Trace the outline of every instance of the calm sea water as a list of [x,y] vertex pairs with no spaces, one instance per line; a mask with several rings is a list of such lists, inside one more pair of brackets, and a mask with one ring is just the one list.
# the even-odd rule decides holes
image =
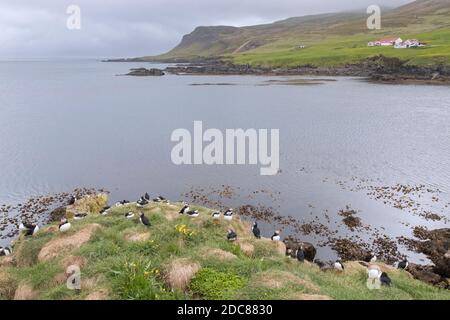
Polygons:
[[[364,223],[383,228],[389,236],[409,235],[412,229],[404,224],[438,227],[446,225],[444,221],[430,222],[370,198],[365,191],[344,190],[338,182],[363,179],[370,185],[421,184],[441,190],[440,203],[450,202],[450,88],[434,86],[379,85],[366,83],[358,79],[342,78],[316,86],[260,85],[275,77],[233,76],[190,76],[134,77],[115,76],[127,72],[129,68],[147,65],[135,63],[103,63],[96,61],[12,61],[0,63],[0,203],[17,203],[32,196],[72,190],[77,187],[98,187],[110,190],[112,200],[125,199],[133,200],[146,191],[154,195],[161,194],[178,201],[182,193],[194,188],[203,188],[207,191],[229,185],[239,190],[239,194],[226,202],[231,206],[259,203],[277,208],[281,214],[304,219],[328,211],[333,220],[340,221],[336,213],[347,205],[359,211]],[[173,144],[169,138],[174,129],[186,128],[192,131],[194,120],[202,120],[206,128],[280,128],[281,173],[275,176],[259,176],[259,166],[244,165],[237,166],[177,166],[171,163],[170,154]],[[261,189],[280,194],[273,196],[263,193],[253,200],[246,196]],[[192,86],[193,83],[232,83],[232,86]],[[436,206],[437,212],[450,218],[449,209]],[[265,233],[273,232],[272,226],[264,226]]]

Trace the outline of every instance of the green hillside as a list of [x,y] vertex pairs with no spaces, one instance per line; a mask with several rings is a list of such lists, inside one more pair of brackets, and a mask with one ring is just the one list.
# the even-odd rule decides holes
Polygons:
[[[249,64],[257,66],[296,66],[300,65],[333,66],[356,62],[378,54],[406,59],[412,64],[450,64],[450,3],[446,0],[419,0],[393,10],[382,10],[382,30],[368,30],[366,26],[367,15],[365,11],[344,13],[328,14],[291,18],[270,24],[244,27],[217,26],[196,28],[192,33],[185,35],[179,45],[167,53],[154,57],[143,57],[144,60],[191,60],[208,57],[220,57],[241,64]],[[425,48],[409,49],[401,49],[373,47],[367,47],[367,42],[388,36],[392,37],[415,38],[428,44]]]
[[[203,207],[193,207],[200,211],[200,217],[192,218],[178,214],[182,203],[169,204],[153,203],[138,209],[135,203],[114,208],[105,217],[94,211],[82,220],[71,220],[72,228],[66,233],[60,233],[56,224],[44,228],[35,235],[27,238],[21,237],[14,246],[12,256],[0,257],[0,299],[259,299],[389,299],[450,299],[449,291],[436,288],[412,278],[410,274],[379,262],[380,268],[388,273],[394,286],[371,291],[366,287],[367,269],[358,262],[345,262],[345,271],[322,271],[315,265],[307,262],[301,263],[285,255],[286,248],[282,242],[274,242],[269,239],[256,239],[250,231],[250,225],[235,216],[231,223],[222,219],[216,222],[211,219],[211,210]],[[72,265],[80,266],[81,273],[81,290],[68,290],[66,284],[68,275],[65,270]],[[137,218],[127,220],[124,215],[131,210],[135,212],[143,211],[153,224],[148,228],[139,223]],[[227,229],[232,226],[238,234],[238,242],[230,243],[226,238]]]

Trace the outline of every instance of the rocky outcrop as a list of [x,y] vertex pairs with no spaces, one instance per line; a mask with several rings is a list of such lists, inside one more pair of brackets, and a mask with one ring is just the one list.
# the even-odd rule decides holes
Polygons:
[[423,228],[415,228],[414,235],[420,239],[411,243],[415,250],[428,256],[435,266],[433,269],[435,273],[445,278],[450,278],[450,259],[449,255],[450,245],[450,228],[437,229],[429,231]]
[[77,200],[71,205],[59,207],[52,211],[49,216],[49,221],[58,221],[64,217],[71,218],[77,213],[84,213],[89,214],[94,213],[98,213],[101,209],[107,205],[108,201],[108,194],[104,192],[94,194],[89,194],[84,196]]
[[283,241],[286,246],[287,252],[291,252],[289,253],[294,257],[297,250],[301,248],[303,249],[305,256],[305,260],[312,262],[313,262],[317,252],[316,248],[311,244],[312,243],[300,241],[291,237],[288,237]]
[[435,273],[435,270],[433,266],[426,266],[410,263],[407,270],[414,278],[420,280],[438,287],[445,288],[450,288],[450,284],[448,280],[440,276],[439,274]]
[[144,68],[132,68],[129,73],[128,73],[125,75],[132,76],[164,76],[165,74],[163,70],[155,68],[148,69]]
[[413,232],[416,239],[400,238],[400,242],[404,243],[412,250],[426,255],[433,263],[433,265],[425,266],[410,264],[408,271],[416,278],[432,284],[446,287],[450,286],[447,279],[450,278],[450,228],[445,228],[433,230],[428,230],[422,227],[416,227]]
[[442,84],[450,84],[450,67],[442,65],[428,66],[422,66],[408,65],[407,61],[396,58],[392,58],[381,55],[377,55],[358,63],[335,67],[320,67],[312,65],[302,65],[294,67],[274,68],[259,67],[248,65],[238,65],[220,60],[211,58],[202,60],[186,65],[180,65],[166,68],[165,71],[172,74],[183,75],[270,75],[274,76],[291,75],[340,76],[348,76],[365,77],[374,82],[405,83]]

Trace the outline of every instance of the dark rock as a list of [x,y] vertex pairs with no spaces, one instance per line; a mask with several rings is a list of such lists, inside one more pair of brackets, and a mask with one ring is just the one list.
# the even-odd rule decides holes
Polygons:
[[414,278],[439,287],[446,288],[450,288],[448,280],[435,273],[432,266],[425,266],[409,263],[407,270]]
[[52,222],[60,221],[66,214],[66,208],[65,206],[61,206],[50,212],[49,217],[49,221]]
[[164,71],[156,68],[147,69],[145,68],[134,68],[129,70],[131,71],[127,74],[125,75],[132,76],[161,76],[165,75]]
[[357,243],[347,239],[336,239],[332,245],[332,249],[335,250],[338,255],[342,260],[347,261],[352,261],[365,260],[368,254],[368,251]]
[[414,230],[414,235],[420,240],[412,239],[406,239],[408,246],[418,252],[425,254],[435,265],[434,272],[443,277],[450,278],[450,258],[448,253],[450,249],[450,228],[446,228],[433,230],[428,230],[421,227],[416,227]]
[[298,249],[302,248],[304,252],[305,260],[312,262],[313,262],[317,252],[315,247],[310,243],[297,240],[290,237],[288,237],[283,241],[285,244],[287,249],[293,250],[291,252],[292,257],[295,257],[295,253]]

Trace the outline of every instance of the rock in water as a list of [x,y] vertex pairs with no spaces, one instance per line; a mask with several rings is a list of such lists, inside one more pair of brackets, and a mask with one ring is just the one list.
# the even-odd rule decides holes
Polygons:
[[289,237],[283,241],[288,249],[290,249],[295,253],[298,249],[302,249],[304,253],[304,259],[308,261],[313,262],[316,254],[316,249],[311,243],[299,241],[295,239]]
[[132,68],[128,74],[125,75],[132,76],[161,76],[165,75],[164,71],[161,70],[156,68],[147,69],[145,68]]

